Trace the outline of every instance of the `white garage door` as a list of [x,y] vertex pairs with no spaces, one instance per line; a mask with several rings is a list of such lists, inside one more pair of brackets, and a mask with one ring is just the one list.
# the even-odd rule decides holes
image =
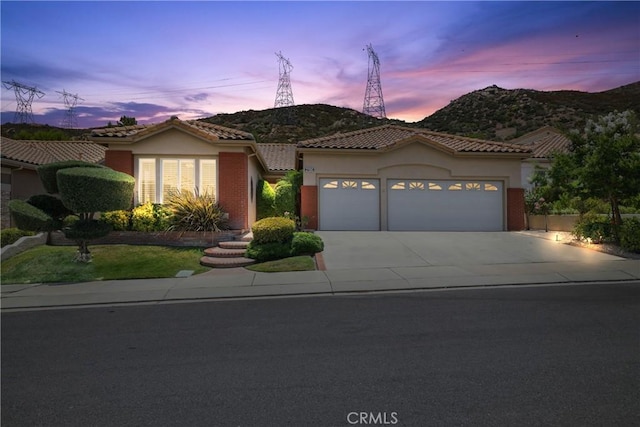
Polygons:
[[499,181],[454,181],[432,180],[388,180],[388,229],[398,231],[503,231],[503,184]]
[[380,230],[379,214],[380,210],[379,196],[380,192],[379,180],[375,179],[320,179],[319,202],[319,230]]

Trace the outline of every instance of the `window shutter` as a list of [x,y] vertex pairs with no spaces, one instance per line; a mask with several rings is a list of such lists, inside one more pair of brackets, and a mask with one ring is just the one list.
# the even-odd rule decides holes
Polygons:
[[216,160],[200,160],[200,184],[199,186],[200,194],[208,194],[216,197]]
[[140,171],[139,193],[138,197],[139,199],[139,203],[143,204],[147,202],[156,203],[156,164],[155,159],[140,159],[139,167]]
[[162,162],[162,201],[166,201],[171,193],[175,192],[178,188],[178,160],[174,160],[164,159]]

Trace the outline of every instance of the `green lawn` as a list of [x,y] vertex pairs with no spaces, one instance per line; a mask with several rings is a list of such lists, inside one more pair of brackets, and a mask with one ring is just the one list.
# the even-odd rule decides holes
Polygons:
[[244,268],[252,271],[263,272],[277,272],[300,271],[312,271],[316,269],[314,259],[309,256],[296,256],[278,260],[266,262],[249,266]]
[[73,260],[77,247],[41,246],[25,251],[1,263],[1,284],[57,282],[76,282],[104,280],[174,277],[179,270],[192,270],[196,274],[211,270],[198,264],[203,250],[196,248],[174,248],[159,246],[97,245],[89,247],[94,260],[88,264],[75,263]]

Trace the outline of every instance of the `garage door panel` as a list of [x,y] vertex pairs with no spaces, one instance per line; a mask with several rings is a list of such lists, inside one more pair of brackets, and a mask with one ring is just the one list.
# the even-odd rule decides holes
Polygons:
[[379,214],[380,208],[380,185],[378,179],[321,179],[319,195],[319,229],[324,230],[380,230]]
[[441,181],[419,180],[388,180],[388,229],[400,231],[499,231],[503,229],[503,202],[502,183],[498,181]]

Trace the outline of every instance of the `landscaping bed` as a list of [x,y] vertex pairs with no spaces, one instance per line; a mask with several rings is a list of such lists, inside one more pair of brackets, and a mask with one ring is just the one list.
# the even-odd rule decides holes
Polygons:
[[[210,232],[187,232],[173,231],[151,232],[123,231],[113,231],[107,236],[97,239],[91,241],[91,245],[126,244],[133,245],[151,245],[181,247],[205,247],[214,246],[223,241],[230,241],[243,234],[243,230],[234,230],[232,231]],[[73,241],[66,238],[62,232],[58,231],[51,233],[51,239],[49,243],[54,246],[71,246],[78,245]]]

